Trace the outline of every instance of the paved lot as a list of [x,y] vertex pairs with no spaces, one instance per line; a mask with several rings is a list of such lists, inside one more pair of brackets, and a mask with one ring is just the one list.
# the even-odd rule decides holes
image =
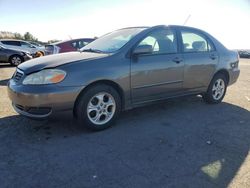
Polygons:
[[36,121],[27,119],[16,114],[11,107],[6,90],[6,84],[15,69],[4,64],[0,66],[0,187],[80,187],[106,187],[110,188],[129,187],[193,187],[250,187],[250,154],[249,150],[250,140],[250,60],[241,60],[240,66],[242,71],[238,82],[229,88],[223,103],[216,105],[206,105],[200,97],[183,98],[125,112],[113,128],[100,132],[91,132],[77,127],[74,120],[69,116],[61,116],[45,121]]

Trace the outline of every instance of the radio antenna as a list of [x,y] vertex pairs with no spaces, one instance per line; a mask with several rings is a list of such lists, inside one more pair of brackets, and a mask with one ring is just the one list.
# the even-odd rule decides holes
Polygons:
[[191,16],[191,14],[189,14],[183,24],[183,25],[187,25],[186,24],[190,18]]

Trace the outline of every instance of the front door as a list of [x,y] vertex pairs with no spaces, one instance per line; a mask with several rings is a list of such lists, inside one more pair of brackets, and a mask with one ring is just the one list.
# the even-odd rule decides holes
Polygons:
[[167,97],[173,95],[175,95],[182,91],[183,77],[183,67],[184,67],[181,55],[177,51],[177,40],[175,32],[169,28],[160,29],[151,33],[143,39],[138,45],[151,45],[153,49],[153,52],[149,54],[142,54],[131,58],[131,91],[133,103],[140,103],[148,101],[155,100]]

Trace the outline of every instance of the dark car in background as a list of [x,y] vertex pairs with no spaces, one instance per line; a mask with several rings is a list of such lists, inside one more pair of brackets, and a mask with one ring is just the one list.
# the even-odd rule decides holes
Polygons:
[[250,58],[250,50],[238,50],[238,51],[240,58]]
[[95,40],[96,39],[88,38],[79,38],[81,39],[76,39],[64,41],[58,42],[51,44],[45,45],[45,54],[48,55],[54,54],[67,52],[76,51],[80,49],[85,46],[91,42]]
[[21,51],[10,49],[8,49],[4,47],[0,46],[0,63],[9,63],[14,66],[17,66],[23,62],[28,60],[32,59],[32,57],[30,53],[28,52]]
[[38,46],[34,45],[29,42],[21,40],[11,39],[1,39],[0,41],[0,45],[9,49],[24,51],[26,51],[30,53],[33,57],[37,57],[37,54],[41,54],[39,55],[41,56],[45,55],[44,49],[45,50],[44,46]]
[[80,124],[95,130],[101,130],[111,126],[122,110],[129,109],[173,97],[201,94],[205,102],[212,104],[221,103],[226,93],[227,87],[237,81],[240,71],[238,67],[239,59],[237,51],[228,50],[216,39],[205,31],[189,27],[171,26],[140,27],[126,28],[115,31],[101,37],[76,52],[71,52],[38,58],[19,65],[8,85],[8,93],[14,108],[20,114],[33,118],[45,118],[56,112],[67,110],[74,114]]

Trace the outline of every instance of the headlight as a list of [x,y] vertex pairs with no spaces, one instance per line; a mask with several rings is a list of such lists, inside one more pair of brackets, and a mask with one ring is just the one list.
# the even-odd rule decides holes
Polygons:
[[65,78],[66,74],[66,72],[62,70],[56,69],[46,69],[39,72],[28,75],[23,81],[23,84],[26,85],[34,85],[51,84],[55,84],[60,82]]
[[28,52],[21,52],[22,57],[23,56],[27,55],[31,56],[32,55]]

